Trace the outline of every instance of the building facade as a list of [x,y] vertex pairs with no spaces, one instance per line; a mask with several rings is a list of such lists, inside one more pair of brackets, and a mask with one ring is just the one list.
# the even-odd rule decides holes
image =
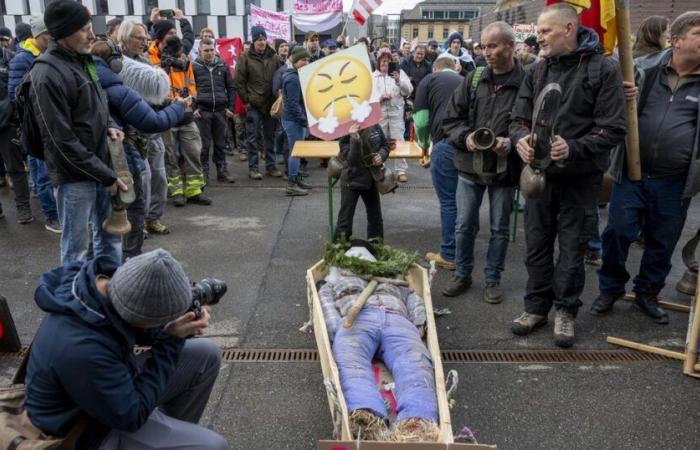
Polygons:
[[452,32],[458,31],[466,38],[469,34],[469,21],[492,11],[496,5],[496,0],[427,0],[417,4],[412,10],[403,10],[400,17],[401,37],[409,42],[417,38],[419,43],[426,43],[434,38],[439,42],[445,41]]

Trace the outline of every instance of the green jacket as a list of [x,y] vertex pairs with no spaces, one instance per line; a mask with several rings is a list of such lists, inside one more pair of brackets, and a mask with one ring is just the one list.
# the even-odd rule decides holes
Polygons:
[[278,67],[279,63],[276,53],[270,46],[266,47],[265,51],[261,54],[256,53],[251,46],[250,50],[241,55],[237,62],[235,72],[235,88],[241,99],[246,105],[250,105],[254,107],[259,111],[268,115],[275,98],[272,91],[272,83],[273,77]]

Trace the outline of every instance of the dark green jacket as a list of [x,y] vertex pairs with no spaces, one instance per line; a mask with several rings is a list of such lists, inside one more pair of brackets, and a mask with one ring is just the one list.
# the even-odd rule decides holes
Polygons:
[[251,105],[264,114],[268,114],[275,98],[272,91],[272,82],[279,63],[276,53],[271,47],[267,46],[264,52],[261,54],[256,53],[251,45],[251,48],[241,56],[237,62],[235,72],[235,88],[241,99],[247,105]]

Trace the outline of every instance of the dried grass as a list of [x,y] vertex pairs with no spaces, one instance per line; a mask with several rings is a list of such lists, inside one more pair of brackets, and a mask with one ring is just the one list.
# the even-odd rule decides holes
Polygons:
[[385,421],[368,410],[360,409],[352,412],[349,418],[350,424],[350,429],[355,439],[360,438],[361,440],[378,441],[383,441],[387,431]]
[[396,422],[386,436],[386,440],[392,442],[437,442],[440,434],[440,427],[434,422],[426,419],[418,418],[411,418],[402,421]]

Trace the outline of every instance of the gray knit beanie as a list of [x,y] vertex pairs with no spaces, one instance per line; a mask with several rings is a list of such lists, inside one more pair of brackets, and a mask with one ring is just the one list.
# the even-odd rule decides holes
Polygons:
[[129,259],[115,273],[108,285],[108,294],[111,302],[120,317],[132,325],[162,325],[184,314],[192,303],[191,285],[181,265],[166,250],[158,249]]

